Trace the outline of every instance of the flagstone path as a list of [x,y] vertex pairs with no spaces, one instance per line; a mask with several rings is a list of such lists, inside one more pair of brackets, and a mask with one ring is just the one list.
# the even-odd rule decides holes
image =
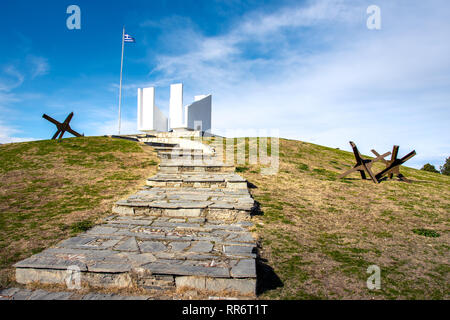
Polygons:
[[112,294],[96,293],[92,293],[80,294],[76,292],[66,291],[49,291],[40,289],[34,290],[27,289],[21,288],[7,288],[9,289],[0,290],[0,300],[147,300],[151,298],[148,296],[142,296],[122,295]]
[[154,139],[146,144],[154,145],[161,160],[158,173],[149,179],[143,189],[126,199],[117,202],[112,209],[114,215],[106,219],[104,223],[15,264],[17,282],[23,284],[37,283],[48,284],[63,284],[74,279],[74,272],[67,269],[78,268],[82,283],[94,288],[138,288],[148,290],[198,290],[203,292],[232,294],[236,296],[254,296],[256,288],[256,247],[255,238],[249,230],[252,226],[251,215],[256,205],[248,190],[246,180],[234,173],[234,167],[223,163],[216,159],[213,151],[206,148],[183,148],[177,143],[169,143],[164,139]]

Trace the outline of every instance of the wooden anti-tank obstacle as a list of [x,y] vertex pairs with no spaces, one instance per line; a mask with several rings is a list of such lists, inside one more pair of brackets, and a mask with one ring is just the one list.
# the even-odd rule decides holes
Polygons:
[[42,117],[56,125],[57,129],[57,132],[53,135],[52,140],[57,139],[55,138],[61,139],[66,131],[77,137],[85,136],[81,134],[80,134],[72,129],[69,124],[74,114],[72,111],[67,117],[63,123],[61,123],[49,116],[45,114],[44,113]]
[[364,159],[361,155],[354,142],[350,141],[356,161],[356,163],[353,168],[345,172],[338,177],[338,178],[342,178],[353,172],[358,171],[360,172],[361,176],[362,179],[366,179],[365,171],[366,172],[367,172],[370,177],[375,183],[379,182],[376,177],[373,173],[371,169],[372,165],[376,162],[379,161],[390,154],[390,152],[388,152],[382,155],[380,155],[374,159]]
[[[400,159],[397,158],[398,154],[399,146],[394,145],[392,153],[388,152],[381,155],[376,151],[372,149],[372,153],[376,156],[374,159],[364,159],[359,152],[354,142],[350,141],[356,161],[356,163],[353,168],[341,174],[338,178],[343,178],[352,172],[359,171],[362,179],[366,179],[365,171],[367,172],[371,179],[375,183],[379,183],[383,177],[383,176],[388,175],[388,177],[392,179],[395,174],[399,179],[401,181],[409,182],[409,180],[401,174],[398,167],[416,155],[415,149]],[[372,164],[378,161],[383,162],[387,167],[375,175],[372,171]],[[391,153],[391,159],[389,160],[383,159]]]
[[[386,164],[386,168],[376,175],[377,179],[380,180],[386,174],[391,180],[395,174],[400,181],[411,182],[407,178],[400,173],[399,168],[402,164],[416,155],[415,149],[400,159],[398,159],[398,154],[399,146],[394,144],[392,153],[390,161],[383,159],[382,162]],[[370,150],[377,156],[379,155],[374,149]]]

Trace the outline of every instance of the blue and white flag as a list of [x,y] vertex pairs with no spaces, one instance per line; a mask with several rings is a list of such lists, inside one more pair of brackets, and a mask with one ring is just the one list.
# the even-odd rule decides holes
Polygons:
[[124,34],[124,42],[135,43],[135,39],[128,34]]

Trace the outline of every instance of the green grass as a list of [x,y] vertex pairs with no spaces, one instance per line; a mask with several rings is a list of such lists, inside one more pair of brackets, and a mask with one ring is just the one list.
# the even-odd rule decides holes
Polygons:
[[81,137],[64,139],[60,141],[48,140],[0,145],[0,277],[0,287],[10,282],[7,275],[12,264],[67,237],[84,231],[93,226],[97,219],[109,214],[113,203],[143,185],[147,177],[156,171],[157,157],[150,147],[144,147],[135,142],[104,137]]
[[70,226],[71,232],[75,234],[87,231],[88,230],[94,226],[94,225],[93,221],[89,220],[85,220],[81,221],[74,223]]
[[335,172],[321,168],[317,168],[313,169],[312,173],[318,177],[319,179],[323,179],[327,180],[334,181],[337,179],[338,174]]
[[308,165],[303,163],[299,163],[298,165],[298,169],[302,171],[307,171],[309,170],[309,166]]
[[421,235],[427,237],[435,238],[440,237],[440,234],[437,232],[433,230],[421,228],[419,229],[413,229],[412,231],[416,234]]
[[[236,171],[256,187],[250,189],[255,200],[259,202],[262,215],[255,217],[255,230],[262,239],[261,255],[273,269],[284,285],[263,292],[260,298],[279,299],[448,299],[448,258],[450,246],[448,235],[450,223],[448,214],[450,206],[450,177],[401,166],[400,172],[413,182],[409,184],[390,179],[375,185],[371,180],[362,180],[357,172],[343,179],[338,179],[339,175],[354,165],[354,155],[350,152],[289,139],[280,139],[279,160],[279,169],[276,175],[262,175],[263,164],[249,164],[249,146],[245,146],[245,166],[239,165]],[[368,290],[366,285],[368,265],[377,264],[381,269],[382,290],[377,291]],[[384,164],[376,163],[373,167],[374,173],[384,169]],[[248,138],[235,140],[248,143]],[[428,226],[425,230],[417,226]],[[208,141],[214,146],[213,138]]]
[[249,169],[248,167],[238,166],[235,168],[235,171],[239,173],[240,172],[244,172],[249,170]]
[[[263,292],[260,298],[275,299],[448,299],[448,258],[450,247],[449,239],[450,177],[401,166],[400,171],[413,182],[409,184],[390,179],[377,185],[369,180],[363,181],[356,172],[343,180],[336,177],[354,164],[353,153],[294,140],[280,139],[280,166],[276,175],[262,175],[263,164],[249,164],[249,146],[245,146],[245,164],[237,165],[236,171],[255,186],[250,192],[259,203],[262,215],[254,217],[255,229],[262,243],[261,254],[283,285]],[[134,142],[97,137],[88,138],[64,139],[61,143],[50,141],[0,145],[0,268],[7,269],[15,262],[60,240],[89,228],[95,223],[96,218],[108,214],[111,204],[135,187],[140,187],[151,172],[156,170],[157,159],[144,152],[143,148]],[[382,287],[379,291],[367,290],[367,267],[373,264],[380,266]],[[373,166],[376,173],[384,167],[378,163]],[[234,140],[239,143],[250,141],[246,138]],[[212,144],[214,139],[208,139],[207,143]]]

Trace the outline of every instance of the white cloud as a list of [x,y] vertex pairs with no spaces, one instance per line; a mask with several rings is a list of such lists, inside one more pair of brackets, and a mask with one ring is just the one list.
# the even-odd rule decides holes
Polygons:
[[28,77],[32,80],[37,77],[42,76],[48,74],[50,68],[48,62],[47,58],[32,55],[28,55],[24,60],[26,62],[20,61],[16,61],[10,62],[1,69],[0,70],[0,91],[6,92],[10,92],[15,89],[20,87]]
[[[104,108],[88,107],[89,112],[85,113],[82,117],[82,122],[74,123],[73,127],[76,131],[78,127],[80,133],[84,130],[86,135],[100,136],[103,135],[113,135],[118,134],[118,110],[116,105],[111,105]],[[122,109],[121,120],[121,134],[134,134],[138,133],[137,126],[137,121],[135,115],[129,114],[126,110]]]
[[[100,122],[93,122],[88,126],[92,128],[90,134],[95,136],[106,135],[114,135],[118,133],[118,120],[117,119],[113,120],[109,120]],[[136,120],[131,119],[122,119],[121,124],[121,129],[120,134],[134,134],[138,133]]]
[[320,0],[318,1],[309,1],[307,5],[295,7],[286,7],[270,14],[258,12],[249,15],[244,21],[234,32],[234,36],[240,38],[240,37],[257,36],[261,38],[265,38],[272,33],[278,32],[284,28],[289,28],[308,27],[320,25],[327,23],[348,23],[355,24],[355,15],[360,8],[360,6],[354,4],[350,5],[341,0]]
[[[0,89],[0,109],[5,107],[7,104],[18,101],[19,100],[15,94],[8,92],[2,92]],[[0,82],[0,86],[1,88],[1,84]]]
[[36,139],[29,137],[17,137],[16,135],[21,133],[22,132],[14,127],[4,125],[0,122],[0,144],[10,143],[21,142],[36,140]]
[[35,79],[36,77],[45,75],[49,73],[50,67],[47,59],[43,57],[35,56],[31,55],[27,58],[31,66],[31,79]]
[[9,92],[14,89],[22,85],[24,81],[25,77],[22,73],[18,71],[16,67],[13,65],[9,65],[5,66],[0,74],[0,91],[7,92]]
[[8,143],[29,141],[36,140],[34,137],[19,137],[24,134],[24,132],[11,125],[5,123],[8,119],[8,122],[18,117],[23,118],[23,115],[17,105],[19,102],[32,99],[35,100],[41,96],[39,94],[31,93],[19,93],[18,90],[22,85],[26,79],[27,74],[31,73],[32,79],[36,76],[42,75],[49,69],[46,65],[45,59],[41,58],[33,57],[31,65],[36,66],[30,70],[22,71],[24,68],[21,63],[11,63],[3,67],[0,71],[0,112],[2,118],[0,122],[0,143]]
[[[254,12],[245,16],[226,33],[214,36],[205,36],[193,28],[184,32],[185,53],[169,53],[158,55],[155,82],[165,83],[167,79],[185,82],[187,96],[202,93],[213,93],[213,126],[220,131],[226,128],[279,128],[282,136],[304,140],[349,150],[348,141],[355,140],[366,154],[371,148],[389,151],[393,144],[399,144],[404,153],[416,148],[418,155],[407,164],[415,166],[444,157],[450,148],[447,123],[450,116],[450,59],[450,42],[446,41],[450,30],[448,16],[450,5],[443,1],[435,1],[433,6],[418,1],[407,5],[379,0],[383,22],[381,31],[369,31],[365,25],[367,2],[321,1],[304,6],[286,7],[274,12]],[[179,31],[177,27],[169,28],[166,24],[165,29],[175,33]]]

